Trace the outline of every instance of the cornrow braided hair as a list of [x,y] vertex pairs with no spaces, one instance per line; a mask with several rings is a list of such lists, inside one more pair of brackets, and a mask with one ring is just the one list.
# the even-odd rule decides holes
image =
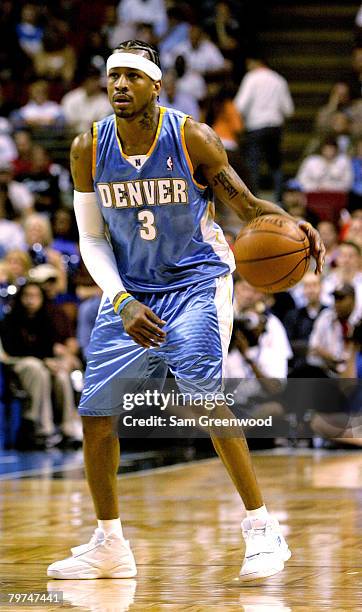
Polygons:
[[143,41],[139,40],[129,40],[121,43],[113,50],[113,53],[120,51],[138,50],[147,52],[149,56],[148,60],[149,58],[153,62],[160,68],[160,58],[159,53],[156,47]]

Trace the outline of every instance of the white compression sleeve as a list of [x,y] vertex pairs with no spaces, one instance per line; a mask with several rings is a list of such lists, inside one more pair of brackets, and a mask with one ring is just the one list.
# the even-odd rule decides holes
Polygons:
[[103,218],[98,205],[95,192],[81,192],[74,190],[74,210],[78,227],[80,251],[84,262],[90,274],[96,283],[110,300],[112,302],[115,296],[121,291],[126,291],[119,274],[113,250],[105,235],[105,226]]

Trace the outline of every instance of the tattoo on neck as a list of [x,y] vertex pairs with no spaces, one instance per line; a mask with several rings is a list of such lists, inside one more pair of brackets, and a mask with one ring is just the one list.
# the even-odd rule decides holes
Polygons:
[[145,111],[140,121],[140,124],[144,130],[151,131],[155,130],[156,124],[156,123],[154,115],[152,115],[147,111]]
[[224,190],[228,196],[230,200],[237,196],[239,192],[231,183],[230,178],[225,170],[223,170],[213,177],[213,182],[214,186],[221,186]]

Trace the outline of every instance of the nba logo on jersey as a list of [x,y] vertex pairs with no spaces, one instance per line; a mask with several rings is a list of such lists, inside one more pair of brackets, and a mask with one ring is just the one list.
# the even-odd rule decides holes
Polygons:
[[167,167],[168,170],[172,171],[173,169],[173,161],[171,156],[170,155],[167,159],[166,163]]

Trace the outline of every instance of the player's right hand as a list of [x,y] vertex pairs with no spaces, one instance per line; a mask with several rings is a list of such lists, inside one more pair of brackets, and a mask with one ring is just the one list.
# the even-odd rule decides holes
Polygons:
[[124,307],[120,314],[123,324],[125,330],[135,342],[145,348],[150,348],[159,346],[166,339],[166,333],[162,329],[166,322],[162,320],[148,307],[137,300],[132,300]]

